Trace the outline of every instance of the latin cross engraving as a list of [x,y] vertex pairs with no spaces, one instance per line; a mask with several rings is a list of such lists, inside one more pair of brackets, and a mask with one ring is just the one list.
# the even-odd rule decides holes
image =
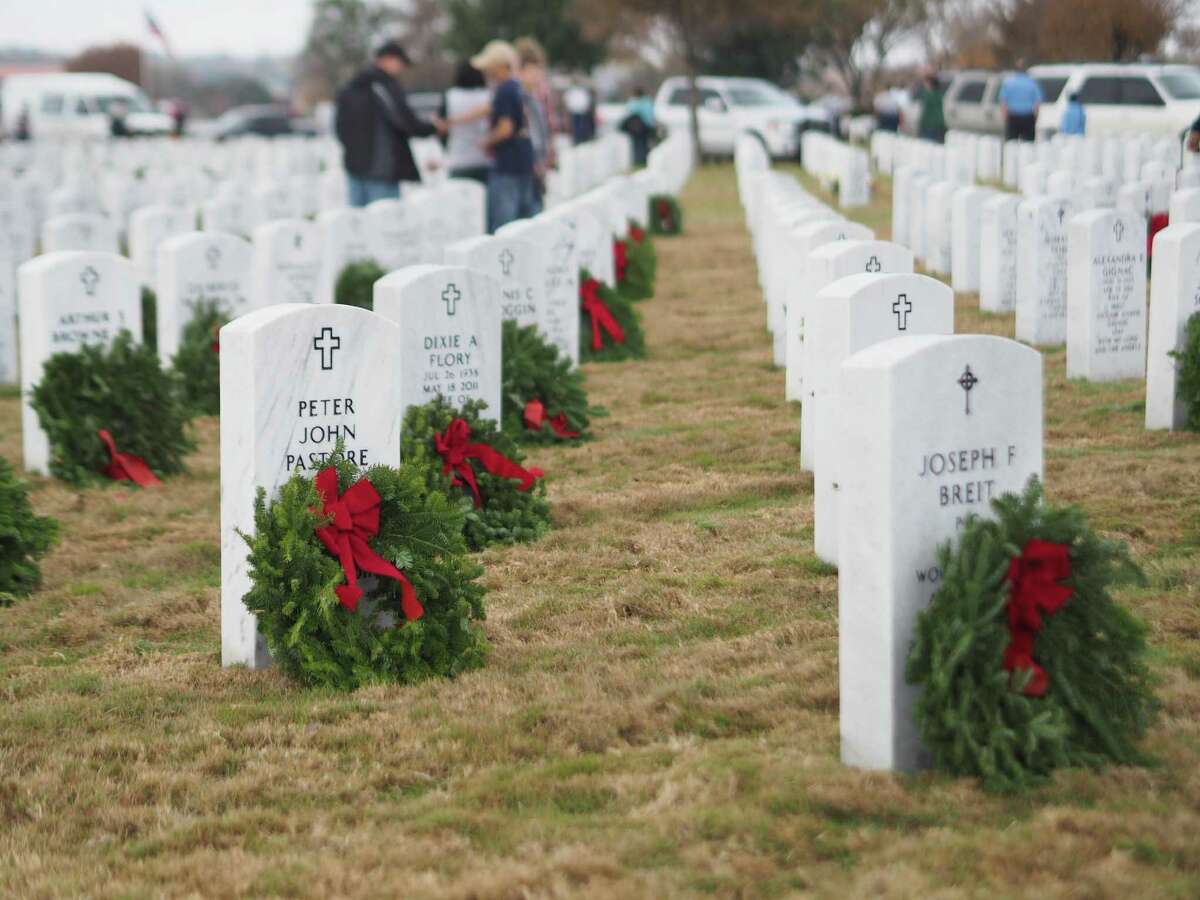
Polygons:
[[907,316],[912,312],[913,306],[906,294],[899,294],[892,306],[893,313],[896,315],[898,330],[903,331],[907,330]]
[[1066,213],[1065,208],[1060,206],[1058,210],[1057,215],[1060,226],[1062,225]]
[[303,243],[303,236],[301,232],[296,232],[293,237],[293,246],[296,251],[302,249]]
[[1121,220],[1117,220],[1114,224],[1113,229],[1114,237],[1117,242],[1121,242],[1123,239],[1123,235],[1125,230],[1125,226]]
[[88,296],[94,296],[97,285],[100,279],[99,275],[93,267],[87,266],[80,275],[80,280],[83,285]]
[[964,391],[965,397],[965,414],[969,416],[971,412],[970,405],[970,392],[980,380],[972,372],[968,363],[957,382]]
[[442,293],[441,298],[446,305],[447,314],[452,317],[456,315],[457,304],[461,298],[461,292],[454,283],[449,283]]
[[499,260],[504,275],[507,276],[511,275],[511,269],[515,258],[511,251],[507,248],[499,255]]
[[865,269],[866,273],[879,273],[881,270],[881,264],[876,255],[873,255],[866,264]]
[[215,244],[209,246],[205,253],[205,257],[210,269],[215,270],[219,263],[222,255],[219,247]]
[[313,346],[321,355],[321,370],[333,370],[333,352],[340,349],[341,337],[336,335],[331,327],[324,326],[318,336],[314,337]]

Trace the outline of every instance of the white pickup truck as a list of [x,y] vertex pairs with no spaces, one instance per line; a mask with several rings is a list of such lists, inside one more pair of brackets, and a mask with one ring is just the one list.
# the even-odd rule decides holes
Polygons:
[[[801,133],[806,127],[819,122],[827,127],[827,117],[819,110],[811,109],[772,83],[761,79],[704,76],[697,79],[699,95],[698,111],[701,153],[707,156],[731,156],[738,136],[749,133],[760,139],[773,158],[792,158],[798,153]],[[662,84],[656,96],[654,109],[657,122],[670,131],[689,129],[688,83],[684,77],[671,77]]]

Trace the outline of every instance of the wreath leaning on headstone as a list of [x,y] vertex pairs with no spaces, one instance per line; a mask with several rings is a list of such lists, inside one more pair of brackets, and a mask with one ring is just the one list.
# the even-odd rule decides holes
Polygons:
[[478,551],[492,544],[510,544],[537,541],[550,530],[550,511],[540,470],[524,468],[524,455],[512,438],[491,421],[479,415],[486,405],[479,401],[469,401],[459,410],[440,397],[432,402],[408,409],[402,426],[401,457],[407,462],[425,467],[427,487],[444,493],[465,510],[464,533],[469,549]]
[[255,534],[243,536],[249,546],[250,591],[243,600],[255,617],[273,658],[285,673],[308,685],[350,690],[373,683],[411,683],[434,676],[452,677],[482,665],[488,648],[480,623],[484,618],[482,569],[469,558],[463,535],[464,510],[439,490],[429,490],[423,465],[404,462],[398,469],[376,465],[364,473],[346,459],[340,444],[326,467],[313,478],[297,473],[282,486],[278,498],[268,503],[261,488],[256,499]]
[[78,352],[55,354],[46,361],[41,379],[31,393],[31,404],[50,443],[50,474],[78,487],[108,479],[133,481],[143,487],[157,483],[157,477],[183,473],[185,455],[195,447],[186,427],[190,418],[174,376],[161,368],[156,352],[144,344],[135,344],[129,332],[120,333],[107,349],[98,345],[83,346]]
[[1008,494],[992,502],[995,520],[971,517],[963,527],[956,546],[944,545],[937,553],[944,580],[927,609],[920,614],[907,664],[907,680],[922,687],[915,714],[918,730],[937,767],[956,774],[979,776],[991,790],[1015,790],[1036,782],[1056,768],[1145,761],[1136,744],[1154,719],[1157,707],[1146,662],[1146,626],[1109,596],[1113,587],[1142,578],[1123,544],[1099,538],[1078,507],[1053,507],[1046,504],[1036,478],[1021,495]]
[[1176,360],[1177,370],[1177,395],[1187,413],[1184,426],[1187,430],[1200,432],[1200,312],[1190,316],[1186,324],[1184,339],[1180,349],[1169,354]]
[[373,288],[375,283],[387,273],[374,260],[361,260],[350,263],[343,268],[335,284],[334,299],[337,304],[356,306],[369,311],[373,310]]
[[651,238],[646,231],[630,223],[627,238],[614,240],[614,259],[618,290],[632,301],[649,299],[654,296],[657,270],[657,259]]
[[216,416],[220,414],[219,330],[229,319],[215,302],[201,300],[194,305],[192,317],[183,329],[179,347],[171,362],[172,369],[178,376],[177,381],[182,399],[187,409],[194,415]]
[[669,194],[657,194],[650,197],[648,211],[651,233],[658,235],[676,235],[681,233],[683,229],[683,216],[681,208],[676,198]]
[[645,354],[644,335],[638,314],[630,300],[598,280],[591,277],[587,270],[580,270],[580,357],[582,361],[619,361],[634,358],[642,358]]
[[522,327],[512,320],[504,320],[502,332],[502,425],[506,434],[523,443],[575,443],[591,439],[590,428],[591,418],[606,415],[604,408],[589,405],[582,372],[532,325]]
[[55,518],[35,516],[29,500],[29,488],[26,482],[18,478],[11,464],[0,456],[0,607],[9,606],[17,599],[29,595],[40,582],[41,575],[38,560],[46,554],[57,538],[59,526]]

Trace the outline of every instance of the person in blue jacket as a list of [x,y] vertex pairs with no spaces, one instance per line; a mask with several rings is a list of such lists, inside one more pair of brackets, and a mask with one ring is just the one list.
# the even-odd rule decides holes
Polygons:
[[1060,125],[1060,133],[1067,135],[1076,135],[1083,136],[1086,132],[1086,113],[1077,93],[1072,93],[1068,98],[1068,103],[1063,113]]

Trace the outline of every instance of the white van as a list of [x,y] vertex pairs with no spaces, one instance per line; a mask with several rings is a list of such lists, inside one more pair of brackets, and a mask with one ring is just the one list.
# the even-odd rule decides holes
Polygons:
[[1090,63],[1086,64],[1034,66],[1028,72],[1042,87],[1045,101],[1039,111],[1037,126],[1039,137],[1057,133],[1068,98],[1077,93],[1085,109],[1087,135],[1092,136],[1142,134],[1158,137],[1179,137],[1200,115],[1200,70],[1193,66],[1179,65]]
[[0,88],[0,112],[5,133],[13,134],[24,111],[28,114],[31,135],[35,138],[48,137],[71,137],[102,138],[110,135],[110,112],[114,103],[123,102],[126,108],[126,125],[132,134],[163,134],[171,132],[172,124],[171,116],[153,111],[145,95],[135,84],[109,74],[97,73],[55,73],[7,76]]

